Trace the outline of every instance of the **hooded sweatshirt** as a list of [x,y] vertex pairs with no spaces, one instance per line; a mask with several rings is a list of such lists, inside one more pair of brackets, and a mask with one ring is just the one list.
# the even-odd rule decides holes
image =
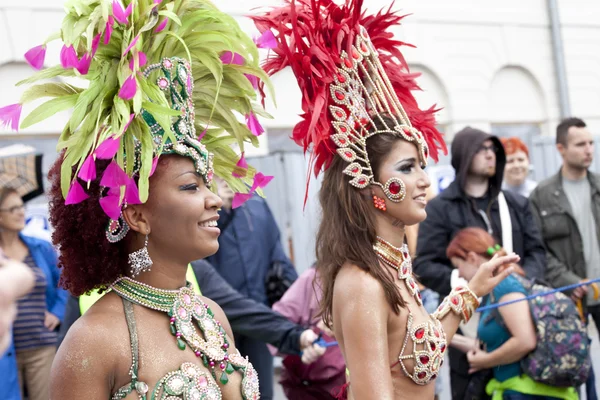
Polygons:
[[[506,157],[502,143],[498,138],[482,131],[471,127],[467,127],[456,133],[452,143],[451,152],[451,163],[456,172],[456,181],[452,189],[458,193],[455,194],[467,198],[470,203],[472,212],[479,214],[484,221],[488,232],[494,236],[497,240],[501,240],[501,226],[495,222],[490,213],[490,207],[496,201],[502,185],[504,168],[506,163]],[[480,199],[476,199],[469,196],[464,191],[470,167],[475,156],[483,144],[486,140],[490,140],[497,147],[496,156],[496,166],[495,175],[489,179],[489,189],[485,196]]]
[[500,192],[503,178],[503,174],[506,162],[506,157],[503,146],[498,138],[482,131],[471,127],[467,127],[455,134],[451,149],[451,164],[456,171],[457,183],[463,194],[470,166],[476,154],[482,145],[487,140],[491,140],[497,149],[496,156],[496,174],[490,178],[490,187],[489,194],[492,199],[496,198]]
[[[426,208],[427,217],[419,226],[417,244],[417,252],[414,262],[414,270],[423,285],[434,290],[444,297],[451,291],[450,276],[454,267],[446,255],[446,250],[450,242],[459,231],[467,227],[479,227],[491,233],[499,244],[503,245],[499,208],[497,198],[500,193],[504,167],[506,159],[501,142],[495,137],[479,130],[468,127],[456,134],[451,147],[451,162],[456,171],[455,181],[437,196],[429,202]],[[545,267],[545,252],[539,231],[530,209],[528,200],[519,195],[504,191],[512,223],[513,249],[521,258],[520,264],[530,278],[543,278]],[[472,198],[465,193],[464,189],[470,166],[475,155],[486,140],[490,140],[497,146],[495,175],[489,179],[489,189],[487,195],[480,199]]]

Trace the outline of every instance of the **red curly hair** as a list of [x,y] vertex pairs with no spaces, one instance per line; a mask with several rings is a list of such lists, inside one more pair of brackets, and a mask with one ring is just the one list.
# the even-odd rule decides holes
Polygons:
[[49,172],[49,178],[51,185],[49,193],[49,208],[50,222],[54,229],[52,236],[53,242],[59,249],[59,264],[62,269],[61,280],[61,285],[75,296],[79,296],[93,289],[104,289],[116,279],[126,273],[128,255],[125,239],[112,245],[105,236],[105,230],[108,223],[108,218],[100,206],[99,201],[101,194],[100,179],[110,160],[96,160],[97,178],[91,182],[88,190],[86,182],[80,181],[90,198],[78,204],[66,205],[62,192],[60,184],[61,167],[63,158],[61,154]]
[[528,148],[522,140],[517,137],[510,137],[508,138],[500,138],[502,144],[504,148],[506,155],[511,155],[519,151],[524,152],[527,156],[529,158]]
[[[496,241],[490,234],[481,228],[473,227],[468,227],[459,231],[447,247],[446,253],[447,259],[458,258],[466,261],[469,252],[473,252],[482,256],[487,259],[491,259],[491,256],[487,253],[489,248],[496,246]],[[524,277],[525,277],[525,272],[521,267],[515,264],[511,264],[514,268],[514,272],[515,272]],[[507,255],[506,251],[502,248],[496,252],[500,255]],[[510,266],[508,265],[503,265],[496,272],[498,273]]]

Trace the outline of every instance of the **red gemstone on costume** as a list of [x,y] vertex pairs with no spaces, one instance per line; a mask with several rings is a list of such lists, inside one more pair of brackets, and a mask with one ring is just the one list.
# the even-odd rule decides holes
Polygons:
[[428,356],[424,355],[423,355],[419,357],[419,359],[421,363],[421,364],[426,365],[428,364],[430,360]]
[[454,296],[451,298],[451,302],[455,305],[458,305],[459,304],[459,300],[458,297]]
[[413,280],[412,279],[409,283],[411,288],[414,288],[415,286],[415,284]]
[[439,338],[440,336],[440,334],[438,330],[436,328],[434,331],[434,335]]
[[336,116],[341,118],[345,115],[340,111],[338,111],[340,110],[336,111]]
[[405,265],[402,269],[402,274],[405,275],[408,273],[408,267]]
[[337,74],[337,78],[340,83],[345,83],[346,81],[346,80],[345,76],[341,74]]
[[368,49],[365,43],[363,42],[361,42],[360,45],[361,50],[366,53]]
[[401,190],[401,185],[397,182],[392,182],[389,186],[389,192],[395,195],[399,194]]
[[437,374],[434,374],[431,376],[431,380],[433,380],[437,378]]
[[344,139],[338,139],[338,142],[342,144],[345,144],[346,142],[346,140]]
[[347,131],[347,128],[344,126],[340,126],[340,130],[344,133],[348,132]]
[[415,333],[415,337],[420,340],[421,339],[424,337],[425,332],[424,328],[419,328]]
[[435,343],[434,342],[430,342],[430,347],[432,351],[435,351],[437,347]]
[[365,184],[366,182],[367,181],[363,178],[364,179],[360,179],[358,183],[361,185]]
[[356,166],[353,170],[352,168],[352,173],[356,173],[355,174],[359,172],[361,170],[357,167]]
[[446,345],[444,344],[442,344],[440,348],[440,352],[443,354],[444,353],[446,349]]
[[423,380],[426,376],[426,372],[424,371],[422,371],[417,374],[417,378],[420,380]]
[[412,132],[408,129],[404,129],[404,132],[407,136],[412,137]]
[[351,60],[350,60],[346,58],[345,60],[344,58],[344,63],[347,68],[352,68],[353,65]]
[[351,158],[353,154],[350,152],[346,152],[344,153],[347,158]]
[[338,91],[335,91],[335,95],[338,100],[340,100],[340,101],[345,99],[345,95],[342,93]]
[[352,49],[352,57],[357,60],[361,57],[360,56],[358,52],[354,49]]

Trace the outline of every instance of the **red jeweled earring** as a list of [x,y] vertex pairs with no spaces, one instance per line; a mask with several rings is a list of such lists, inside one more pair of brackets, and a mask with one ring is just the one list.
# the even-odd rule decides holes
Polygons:
[[384,198],[379,198],[379,197],[375,195],[373,195],[373,201],[374,207],[380,210],[385,212],[387,209]]
[[384,192],[389,199],[394,202],[400,202],[404,200],[406,194],[406,190],[404,182],[398,178],[394,177],[389,179],[383,187],[382,187]]

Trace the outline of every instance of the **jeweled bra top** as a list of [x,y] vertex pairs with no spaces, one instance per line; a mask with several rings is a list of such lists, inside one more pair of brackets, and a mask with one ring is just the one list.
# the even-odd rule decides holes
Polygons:
[[[392,367],[393,368],[399,363],[405,375],[418,385],[426,385],[437,378],[442,365],[447,346],[446,336],[440,321],[431,315],[428,321],[415,325],[412,311],[408,309],[409,314],[407,324],[407,331],[398,360]],[[398,276],[409,292],[415,299],[418,305],[422,306],[421,294],[413,277],[411,260],[406,243],[400,248],[395,247],[383,239],[378,237],[374,249],[378,257],[382,262],[398,271]],[[410,374],[405,364],[405,360],[414,360],[414,371]],[[412,339],[412,349],[408,348],[408,338]]]
[[[131,382],[121,388],[112,396],[112,400],[121,400],[135,390],[141,400],[221,400],[222,396],[217,380],[222,384],[227,384],[229,380],[228,375],[238,372],[242,374],[241,392],[243,400],[256,400],[260,399],[258,376],[251,363],[238,353],[228,353],[229,346],[225,331],[214,317],[212,311],[190,287],[185,287],[178,290],[165,290],[152,287],[128,278],[120,278],[111,287],[123,300],[126,319],[130,335],[132,350],[132,365],[130,370]],[[160,379],[152,391],[146,383],[139,380],[139,369],[138,340],[132,303],[156,310],[166,312],[170,317],[169,326],[180,350],[190,347],[208,370],[204,370],[194,363],[187,362],[182,364],[179,370],[170,372]],[[198,333],[197,328],[202,332],[203,336]]]

